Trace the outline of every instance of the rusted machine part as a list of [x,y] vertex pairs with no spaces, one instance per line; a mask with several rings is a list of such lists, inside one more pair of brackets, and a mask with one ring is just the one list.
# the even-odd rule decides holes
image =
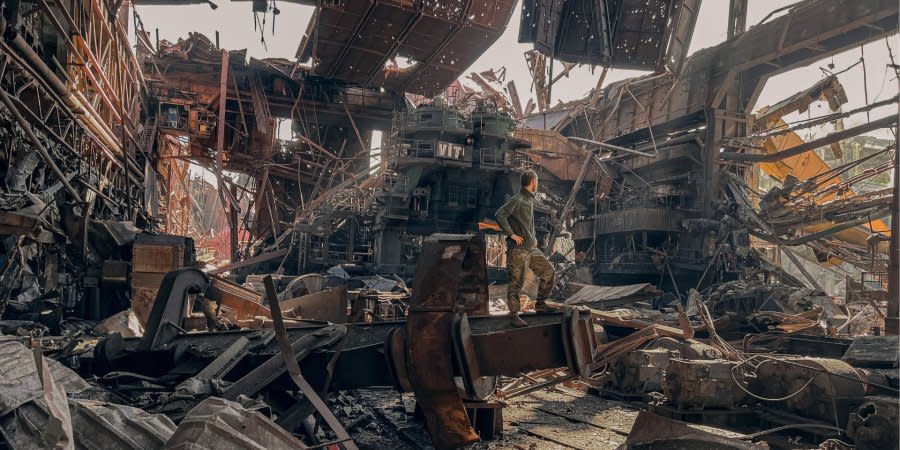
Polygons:
[[486,400],[495,390],[497,386],[497,376],[482,376],[475,353],[471,336],[471,328],[467,316],[463,315],[454,317],[451,329],[451,336],[454,347],[454,355],[456,366],[460,372],[467,400]]
[[900,437],[898,433],[898,403],[896,397],[882,396],[867,397],[866,401],[850,414],[847,427],[847,433],[854,441],[858,450],[890,449],[897,450]]
[[599,343],[593,327],[590,311],[585,308],[566,308],[563,313],[562,327],[564,350],[568,368],[573,374],[583,378],[590,378],[592,365]]
[[732,409],[743,403],[747,394],[735,384],[732,375],[732,370],[738,363],[725,360],[695,360],[673,359],[665,369],[665,377],[662,384],[663,390],[669,403],[683,409],[727,408]]
[[[466,314],[455,317],[451,331],[457,370],[468,400],[486,400],[496,389],[496,376],[514,376],[533,370],[560,367],[567,367],[573,375],[587,378],[590,374],[590,365],[597,347],[597,341],[590,319],[590,314],[578,309],[568,308],[563,315],[555,314],[535,316],[530,326],[519,329],[508,329],[501,332],[474,332]],[[508,352],[509,348],[528,348],[529,352]]]
[[388,362],[387,366],[394,384],[395,389],[401,392],[411,392],[413,391],[409,377],[406,360],[406,330],[402,327],[397,327],[390,331],[384,345],[384,353]]
[[477,236],[463,235],[433,235],[425,240],[418,262],[405,334],[415,337],[407,340],[406,355],[410,385],[423,412],[435,447],[439,449],[456,448],[478,441],[478,437],[471,425],[454,379],[453,349],[450,338],[451,329],[456,312],[472,311],[488,301],[483,239]]
[[758,365],[755,382],[751,386],[751,391],[761,397],[770,398],[787,398],[773,404],[782,405],[804,416],[837,423],[842,427],[846,425],[849,413],[865,399],[866,387],[856,369],[841,360],[812,358],[799,359],[767,359]]
[[137,349],[143,351],[156,349],[168,343],[183,331],[181,328],[187,307],[188,295],[206,292],[209,282],[205,274],[197,268],[184,268],[167,273],[161,283],[148,320],[145,332]]

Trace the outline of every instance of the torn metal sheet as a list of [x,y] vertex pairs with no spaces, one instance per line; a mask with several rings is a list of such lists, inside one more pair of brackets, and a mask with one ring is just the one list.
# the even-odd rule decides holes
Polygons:
[[139,337],[143,335],[143,328],[134,312],[130,308],[108,317],[95,326],[93,330],[95,333],[103,335],[106,334],[118,333],[125,337]]

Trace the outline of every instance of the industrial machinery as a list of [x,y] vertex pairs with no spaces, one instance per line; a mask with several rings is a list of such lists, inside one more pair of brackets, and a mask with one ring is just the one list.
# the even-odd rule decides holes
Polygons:
[[[488,316],[488,291],[484,241],[476,235],[436,235],[426,238],[416,274],[407,322],[383,322],[375,324],[336,325],[315,321],[301,321],[301,326],[288,327],[286,334],[305,377],[314,388],[352,389],[360,387],[394,385],[400,390],[414,392],[437,448],[448,448],[476,441],[478,436],[465,411],[481,404],[495,392],[497,376],[513,376],[536,369],[567,368],[571,376],[588,378],[598,342],[588,313],[576,309],[530,316],[528,328],[509,329],[507,318]],[[179,333],[174,326],[183,318],[187,296],[204,292],[208,280],[194,269],[182,269],[166,275],[151,316],[151,328],[142,340],[113,335],[99,343],[94,366],[98,376],[125,369],[148,377],[164,377],[178,383],[191,378],[204,378],[185,386],[209,385],[210,380],[224,380],[221,397],[232,400],[241,395],[263,394],[272,399],[287,428],[297,426],[301,410],[309,413],[305,398],[291,394],[291,382],[271,330],[238,330],[229,332]],[[525,347],[528,352],[510,351]],[[190,400],[200,402],[202,395]]]

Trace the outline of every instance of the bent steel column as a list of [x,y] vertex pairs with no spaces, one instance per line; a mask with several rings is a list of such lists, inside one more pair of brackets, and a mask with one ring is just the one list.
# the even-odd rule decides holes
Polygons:
[[469,420],[454,378],[453,348],[450,337],[453,320],[457,312],[479,309],[479,305],[487,306],[486,266],[483,251],[484,245],[481,237],[468,235],[435,235],[425,239],[418,262],[406,328],[407,344],[407,365],[410,383],[425,417],[435,447],[439,449],[456,448],[476,442],[479,438]]

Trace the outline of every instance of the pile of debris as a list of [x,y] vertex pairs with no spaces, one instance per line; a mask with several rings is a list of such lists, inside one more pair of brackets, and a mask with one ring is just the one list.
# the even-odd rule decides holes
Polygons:
[[[859,448],[883,448],[897,437],[889,423],[897,418],[897,341],[882,337],[837,335],[834,323],[844,311],[810,289],[736,282],[717,286],[704,295],[692,290],[687,305],[647,284],[611,288],[574,282],[571,296],[558,312],[529,315],[527,328],[509,329],[505,316],[492,316],[483,239],[476,236],[438,235],[426,240],[411,289],[402,279],[351,275],[352,267],[334,267],[325,273],[300,276],[248,276],[243,287],[187,266],[163,273],[152,303],[137,304],[101,322],[68,319],[43,329],[38,321],[4,321],[0,355],[4,362],[0,432],[11,448],[89,448],[102,440],[105,448],[224,447],[306,448],[327,445],[379,448],[399,435],[409,448],[448,448],[504,435],[503,407],[543,389],[575,389],[590,385],[595,393],[650,410],[654,421],[685,421],[727,428],[778,447],[792,438],[813,445],[832,439],[852,439]],[[152,276],[142,254],[190,254],[167,237],[138,235],[132,245],[136,278]],[[742,316],[730,311],[739,306],[749,311]],[[637,433],[628,440],[650,439]]]

